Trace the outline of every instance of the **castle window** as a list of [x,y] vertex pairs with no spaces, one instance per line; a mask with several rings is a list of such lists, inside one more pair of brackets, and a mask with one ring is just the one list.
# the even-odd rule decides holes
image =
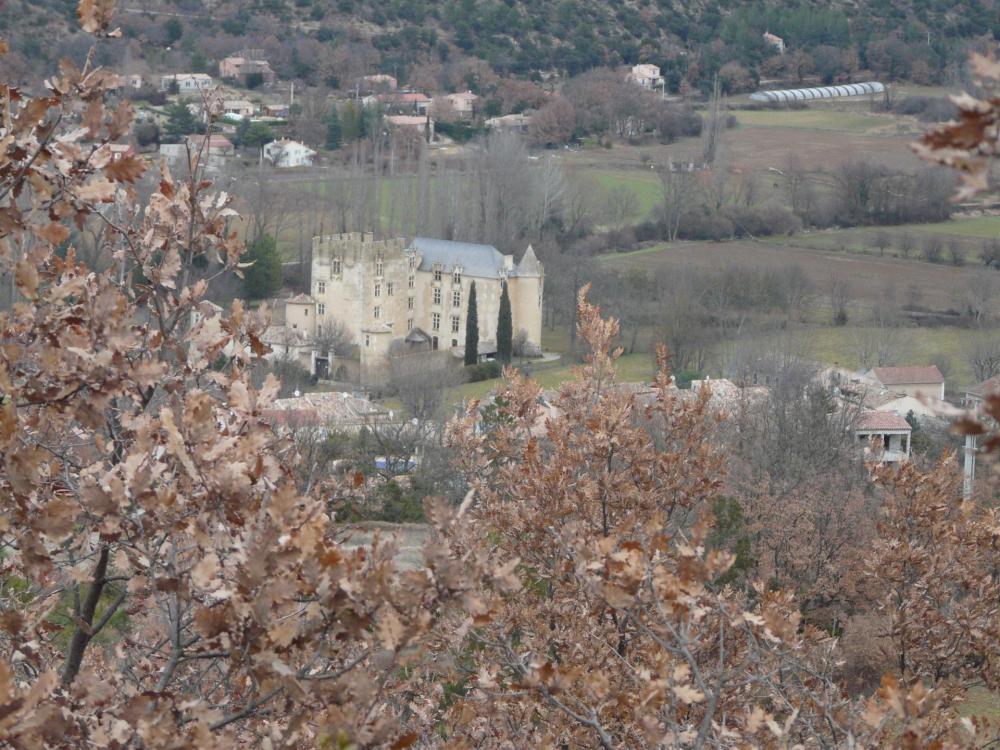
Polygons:
[[379,277],[383,275],[383,261],[381,258],[377,258],[375,266],[375,274]]
[[432,331],[439,331],[440,329],[441,315],[438,313],[432,313]]
[[381,284],[377,282],[376,282],[374,286],[374,295],[376,298],[381,296]]
[[408,303],[407,301],[408,310],[413,310],[414,308],[415,298],[411,296],[412,297],[408,297]]
[[453,272],[453,284],[457,285],[461,284],[461,278],[462,274],[460,269],[455,269]]
[[308,308],[304,308],[303,311],[305,317],[308,317],[309,311],[309,309]]
[[435,282],[441,282],[442,278],[442,270],[439,268],[435,268],[433,274],[434,272],[434,277],[433,277]]
[[394,288],[394,283],[390,281],[391,282],[387,282],[386,288],[387,296],[393,296]]
[[411,274],[408,279],[408,288],[410,289],[414,289],[415,285],[415,276]]
[[333,257],[331,263],[331,276],[340,276],[342,271],[341,263],[341,259],[338,257]]
[[366,334],[364,337],[364,345],[366,348],[369,347],[371,342],[370,335]]
[[317,306],[317,313],[320,317],[325,315],[325,304],[321,303],[320,302]]
[[454,290],[452,293],[452,305],[457,308],[461,306],[461,290]]
[[458,333],[460,328],[460,316],[451,316],[451,327],[452,333]]
[[321,295],[325,295],[326,291],[326,283],[320,280],[317,284],[317,293]]
[[378,320],[381,316],[381,307],[379,306],[375,306],[374,308],[373,315],[374,319]]
[[407,330],[409,331],[413,330],[414,326],[414,319],[410,317],[407,321]]
[[433,304],[437,305],[441,304],[441,299],[442,297],[440,288],[434,288],[433,293]]
[[413,270],[415,266],[415,259],[416,261],[415,255],[411,254],[408,258],[408,266],[410,270]]

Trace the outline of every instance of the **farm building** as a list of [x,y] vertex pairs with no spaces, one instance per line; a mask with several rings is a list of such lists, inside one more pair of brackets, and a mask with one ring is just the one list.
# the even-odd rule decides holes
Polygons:
[[866,82],[861,83],[809,88],[763,91],[756,92],[750,95],[750,100],[772,103],[785,103],[789,102],[879,95],[883,95],[886,90],[884,85],[879,82]]

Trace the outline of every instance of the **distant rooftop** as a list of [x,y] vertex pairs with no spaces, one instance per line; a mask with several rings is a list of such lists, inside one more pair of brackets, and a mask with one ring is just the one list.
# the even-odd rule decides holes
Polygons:
[[936,365],[929,366],[883,367],[873,368],[872,373],[882,385],[902,385],[925,384],[933,383],[938,384],[946,382],[944,377]]

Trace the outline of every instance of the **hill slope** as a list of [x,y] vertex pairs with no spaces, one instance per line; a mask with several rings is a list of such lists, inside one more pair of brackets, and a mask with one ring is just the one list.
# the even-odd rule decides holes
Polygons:
[[[417,65],[451,65],[464,60],[484,60],[496,74],[531,77],[550,70],[573,75],[594,67],[654,61],[663,67],[670,86],[704,86],[727,62],[744,67],[752,77],[767,76],[787,66],[761,38],[765,30],[783,37],[795,60],[796,72],[834,80],[866,67],[885,77],[937,81],[955,71],[969,41],[1000,39],[1000,22],[992,0],[834,0],[830,2],[726,2],[711,0],[379,0],[119,0],[119,10],[126,43],[133,40],[133,53],[152,66],[210,66],[216,58],[241,46],[263,47],[275,59],[280,75],[335,86],[356,66],[396,73],[403,79]],[[8,0],[0,9],[0,32],[11,41],[27,76],[41,61],[47,69],[58,54],[84,55],[88,43],[72,31],[76,0]]]

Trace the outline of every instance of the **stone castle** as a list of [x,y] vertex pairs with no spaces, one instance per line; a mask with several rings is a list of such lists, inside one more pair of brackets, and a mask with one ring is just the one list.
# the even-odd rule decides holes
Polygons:
[[331,353],[309,342],[322,342],[324,326],[341,325],[349,331],[359,348],[358,378],[363,383],[378,383],[386,376],[386,357],[395,352],[450,350],[457,356],[464,353],[468,297],[472,282],[476,284],[480,358],[489,358],[496,352],[496,333],[502,285],[506,281],[511,302],[514,335],[528,354],[540,354],[544,269],[529,245],[519,263],[491,246],[426,238],[377,240],[369,233],[351,233],[313,238],[310,295],[300,295],[285,301],[285,333],[301,341],[297,358],[318,377],[336,377],[340,366]]

